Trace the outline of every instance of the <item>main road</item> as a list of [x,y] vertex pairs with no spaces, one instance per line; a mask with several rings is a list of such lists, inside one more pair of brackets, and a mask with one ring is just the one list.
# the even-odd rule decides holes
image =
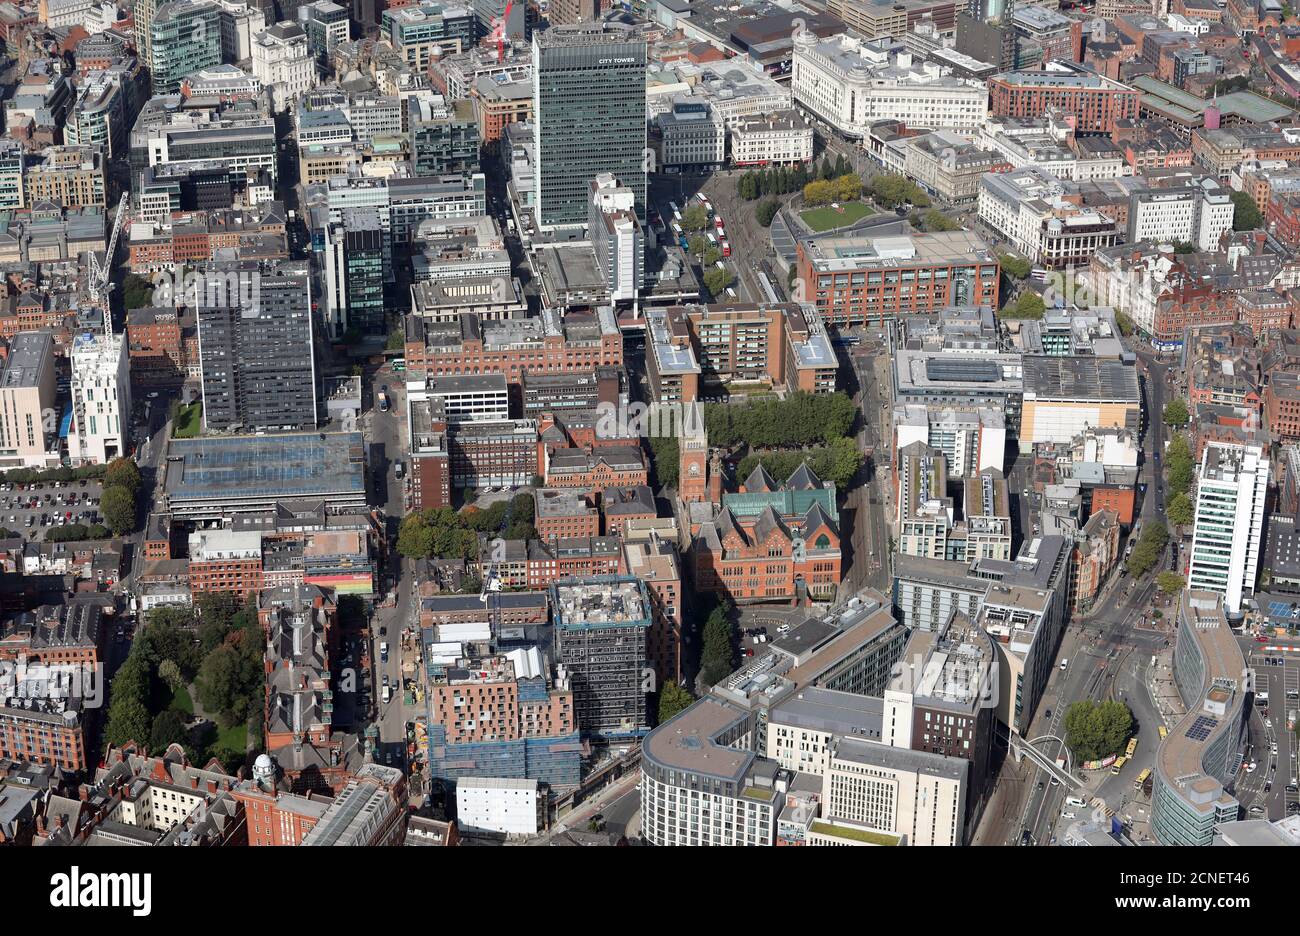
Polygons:
[[[1155,575],[1164,564],[1159,562],[1154,570],[1135,582],[1117,570],[1098,601],[1096,611],[1073,622],[1063,638],[1059,654],[1067,669],[1054,671],[1027,737],[1064,736],[1064,714],[1070,703],[1082,700],[1120,699],[1130,706],[1138,724],[1140,756],[1116,777],[1107,776],[1097,789],[1112,808],[1119,808],[1143,764],[1149,763],[1158,745],[1159,716],[1147,690],[1145,674],[1152,655],[1167,643],[1166,634],[1139,628],[1155,595]],[[976,837],[987,844],[1015,844],[1027,830],[1036,844],[1049,844],[1067,791],[1050,783],[1045,771],[1035,766],[1028,768],[1028,780],[1022,780],[1014,763],[1007,762],[998,783],[1016,785],[1024,782],[1025,788],[1011,794],[1013,805],[985,816]],[[1137,508],[1142,522],[1166,519],[1161,476],[1164,429],[1162,418],[1170,367],[1149,352],[1139,351],[1144,401],[1143,451],[1149,454],[1138,477],[1146,483]],[[1055,759],[1061,745],[1043,741],[1042,749]],[[1010,822],[1012,815],[1020,819],[1015,825]]]

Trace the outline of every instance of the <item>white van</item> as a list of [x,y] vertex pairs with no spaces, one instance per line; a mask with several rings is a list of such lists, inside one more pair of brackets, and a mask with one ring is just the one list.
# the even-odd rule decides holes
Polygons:
[[1065,811],[1061,814],[1063,819],[1072,820],[1076,818],[1076,813],[1073,811]]
[[1080,808],[1085,806],[1084,800],[1076,796],[1067,796],[1065,800],[1067,806]]
[[386,685],[382,687],[382,701],[386,704],[390,701],[392,692],[391,687],[392,686]]

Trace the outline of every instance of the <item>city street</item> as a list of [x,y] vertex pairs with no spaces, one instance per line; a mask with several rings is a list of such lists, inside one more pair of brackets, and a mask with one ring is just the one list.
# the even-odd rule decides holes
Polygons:
[[[736,289],[741,299],[757,302],[767,301],[758,279],[758,273],[775,258],[767,231],[758,222],[754,211],[761,201],[747,201],[739,197],[736,187],[743,170],[715,173],[703,186],[703,191],[710,199],[716,212],[723,217],[726,230],[733,250],[732,257],[724,262],[737,275],[739,283]],[[784,282],[773,286],[784,287]]]
[[[404,753],[406,723],[413,714],[404,703],[401,670],[401,635],[404,627],[418,622],[415,606],[415,578],[395,551],[397,527],[405,511],[405,488],[409,474],[398,480],[393,465],[406,461],[404,375],[394,373],[387,363],[375,375],[371,383],[376,388],[386,385],[391,402],[388,413],[380,412],[372,400],[360,423],[370,447],[370,458],[377,504],[385,513],[389,547],[388,566],[377,588],[386,593],[396,588],[396,600],[388,607],[376,602],[371,619],[371,658],[374,669],[374,685],[370,695],[372,707],[378,714],[379,741],[384,755]],[[388,703],[383,702],[382,686],[386,675],[393,695]],[[379,646],[386,642],[389,647],[388,660],[383,661]]]
[[[1103,783],[1103,797],[1125,787],[1131,791],[1133,779],[1142,767],[1150,764],[1158,743],[1158,723],[1148,697],[1136,689],[1141,670],[1137,665],[1165,642],[1165,635],[1133,628],[1155,589],[1153,578],[1131,592],[1118,583],[1099,601],[1097,614],[1074,621],[1065,635],[1057,658],[1068,661],[1066,671],[1054,670],[1028,734],[1030,739],[1064,736],[1064,713],[1072,701],[1120,698],[1131,706],[1139,723],[1139,757],[1115,778],[1106,773],[1106,780],[1119,781],[1109,788]],[[1067,791],[1048,782],[1047,773],[1027,759],[1018,767],[1009,756],[998,782],[1002,786],[1000,808],[987,810],[976,838],[976,844],[1017,844],[1023,829],[1029,830],[1036,844],[1049,845]],[[1035,745],[1051,758],[1060,757],[1060,743],[1046,742]],[[1107,801],[1112,808],[1120,804]]]
[[[1164,564],[1137,582],[1116,571],[1097,605],[1098,612],[1073,622],[1063,639],[1057,658],[1069,661],[1065,672],[1055,671],[1031,727],[1030,737],[1063,736],[1063,717],[1070,701],[1119,698],[1131,707],[1138,725],[1138,755],[1116,776],[1105,774],[1097,788],[1110,809],[1118,811],[1133,794],[1133,779],[1145,767],[1152,764],[1158,744],[1160,719],[1145,688],[1149,659],[1169,638],[1161,632],[1138,629],[1155,594],[1155,574]],[[1036,844],[1049,845],[1060,822],[1065,790],[1046,782],[1046,773],[1027,760],[1018,767],[1008,758],[998,784],[1004,788],[995,797],[1001,808],[987,810],[976,840],[986,844],[1015,844],[1026,829]],[[1165,443],[1162,419],[1169,367],[1147,352],[1139,352],[1144,400],[1143,452],[1149,453],[1138,477],[1145,482],[1145,495],[1139,494],[1138,513],[1143,523],[1165,518],[1160,454]],[[1024,498],[1025,480],[1018,459],[1009,472],[1009,485],[1014,499]],[[1030,533],[1028,511],[1023,504],[1019,511],[1022,538]],[[1060,743],[1046,747],[1050,757],[1059,756]],[[1019,809],[1007,803],[1022,803]]]
[[839,597],[846,598],[868,586],[887,594],[890,590],[890,523],[887,513],[890,508],[889,462],[892,449],[891,417],[889,411],[891,357],[882,351],[872,351],[880,345],[859,344],[848,348],[836,347],[845,381],[841,389],[852,395],[862,415],[862,425],[858,435],[859,451],[874,453],[864,463],[841,508],[841,528],[849,531],[848,543],[842,543],[844,570]]

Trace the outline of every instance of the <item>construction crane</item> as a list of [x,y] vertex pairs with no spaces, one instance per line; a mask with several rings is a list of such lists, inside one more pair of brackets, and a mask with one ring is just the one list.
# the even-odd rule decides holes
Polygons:
[[510,15],[512,11],[514,0],[508,0],[496,35],[497,45],[497,60],[500,64],[504,59],[504,43],[506,30]]
[[130,194],[124,192],[117,206],[112,231],[107,245],[102,266],[95,251],[90,252],[88,295],[92,305],[102,309],[106,334],[111,334],[111,310],[108,303],[112,285],[111,280],[113,261],[118,239],[126,217]]

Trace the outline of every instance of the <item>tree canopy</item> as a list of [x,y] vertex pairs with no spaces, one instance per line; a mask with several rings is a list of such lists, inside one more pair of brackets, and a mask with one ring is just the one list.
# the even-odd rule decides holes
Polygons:
[[664,724],[692,704],[694,700],[689,691],[673,681],[669,681],[660,688],[658,707],[658,724]]
[[737,468],[737,476],[743,480],[760,464],[779,482],[783,483],[802,463],[807,462],[811,470],[824,481],[834,483],[838,489],[847,488],[865,460],[852,438],[840,438],[832,441],[829,445],[795,450],[761,450],[750,454],[741,460]]
[[740,176],[737,185],[737,191],[741,198],[751,201],[770,196],[786,195],[800,190],[815,177],[805,165],[792,167],[777,167],[769,169],[747,171]]
[[1186,402],[1180,397],[1174,397],[1165,405],[1162,418],[1165,424],[1176,428],[1180,428],[1186,425],[1190,420],[1190,416]]
[[855,174],[850,173],[831,180],[816,180],[805,185],[803,191],[805,204],[811,208],[832,203],[856,201],[862,197],[863,187],[861,178]]
[[1170,439],[1164,460],[1168,495],[1172,498],[1189,491],[1194,476],[1195,466],[1188,441],[1184,435],[1178,433]]
[[134,496],[127,488],[115,486],[104,488],[99,506],[107,526],[115,535],[122,535],[132,531],[136,524],[136,505]]
[[203,708],[226,728],[255,722],[253,736],[258,736],[264,708],[264,636],[254,605],[229,593],[201,594],[192,607],[165,606],[149,610],[127,657],[112,680],[105,739],[113,745],[135,740],[158,752],[173,742],[183,744],[192,763],[203,764],[216,754],[230,770],[237,768],[244,758],[244,750],[219,749],[217,732],[190,732],[185,727],[190,705],[179,705],[186,686],[192,683]]
[[534,517],[535,501],[530,493],[523,492],[508,500],[500,500],[485,508],[468,507],[458,512],[449,507],[433,508],[405,516],[400,523],[396,548],[400,555],[411,558],[469,559],[478,557],[478,533],[498,534],[507,539],[527,539],[535,537]]
[[1166,527],[1157,520],[1144,525],[1137,544],[1126,562],[1127,571],[1135,577],[1145,574],[1155,566],[1168,543],[1169,537]]
[[1024,280],[1028,277],[1032,268],[1030,261],[1026,258],[1017,257],[1003,253],[998,255],[1002,272],[1014,279]]
[[961,224],[937,209],[932,208],[919,215],[919,226],[926,232],[940,232],[955,231],[961,228]]
[[1187,583],[1184,577],[1176,572],[1167,570],[1160,573],[1157,577],[1157,586],[1165,595],[1175,595],[1182,591]]
[[708,210],[701,204],[693,203],[682,212],[681,224],[684,230],[690,232],[704,231],[709,227],[710,221]]
[[730,619],[731,606],[728,601],[722,600],[715,606],[706,621],[703,631],[703,642],[701,656],[701,676],[705,684],[711,686],[725,679],[734,669],[736,647],[734,627]]
[[707,290],[716,298],[732,285],[735,281],[735,275],[729,270],[714,266],[706,269],[703,276],[704,284]]
[[1125,747],[1132,733],[1133,723],[1132,713],[1124,703],[1112,700],[1105,701],[1086,700],[1072,703],[1065,714],[1065,742],[1079,761],[1095,761],[1120,753]]
[[1190,525],[1194,520],[1194,506],[1188,494],[1184,492],[1176,495],[1167,502],[1166,512],[1169,522],[1180,527]]
[[1264,227],[1264,219],[1254,200],[1249,193],[1242,191],[1229,190],[1229,195],[1234,204],[1233,231],[1255,230]]
[[1039,294],[1031,290],[1023,290],[1015,301],[1004,306],[1000,313],[1001,317],[1009,319],[1027,319],[1038,320],[1042,319],[1045,313],[1045,303]]
[[141,474],[135,461],[129,458],[117,458],[108,463],[105,470],[103,480],[104,486],[120,486],[124,487],[134,494],[139,490],[141,483]]
[[791,394],[783,399],[766,399],[740,404],[707,404],[704,409],[706,430],[711,444],[726,447],[743,444],[756,448],[801,447],[817,443],[827,443],[846,436],[852,427],[857,411],[851,398],[843,393],[812,394],[800,392]]
[[678,481],[680,466],[680,451],[677,438],[668,436],[652,436],[649,438],[651,453],[651,461],[655,482],[660,487],[675,487]]
[[904,204],[910,204],[919,208],[929,207],[930,201],[924,190],[903,175],[890,173],[877,175],[872,180],[867,192],[879,203],[890,208],[896,208]]

